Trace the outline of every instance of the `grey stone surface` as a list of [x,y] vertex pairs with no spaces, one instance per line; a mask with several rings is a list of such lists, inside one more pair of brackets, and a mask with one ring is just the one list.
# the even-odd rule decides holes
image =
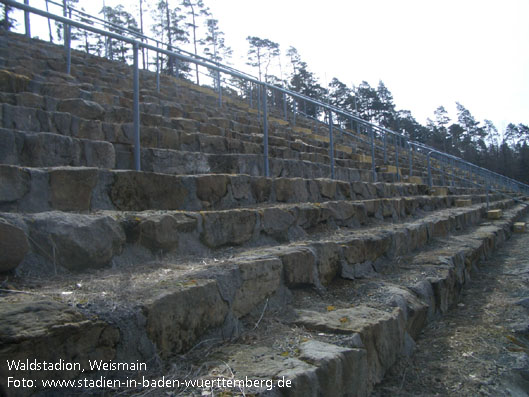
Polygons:
[[92,215],[68,214],[57,212],[45,212],[32,215],[26,220],[33,243],[33,250],[49,260],[55,259],[57,264],[74,271],[80,271],[92,268],[98,268],[108,266],[113,256],[120,253],[125,242],[125,234],[119,225],[113,218],[103,215]]
[[259,303],[263,301],[279,289],[281,281],[282,265],[281,261],[277,258],[272,257],[268,258],[247,258],[237,262],[240,274],[241,284],[240,288],[236,291],[232,307],[234,313],[237,317],[241,317],[247,314]]
[[88,211],[91,207],[91,199],[92,191],[97,183],[98,179],[98,170],[95,168],[81,168],[75,169],[67,168],[51,169],[49,174],[50,194],[50,205],[55,209],[65,211]]
[[307,247],[292,247],[279,252],[278,255],[282,262],[283,266],[285,284],[289,287],[294,287],[306,285],[317,285],[316,259],[314,253]]
[[25,232],[18,227],[0,218],[0,273],[12,270],[20,264],[29,250],[29,244]]
[[59,102],[57,108],[58,111],[69,113],[84,119],[102,119],[104,112],[104,108],[96,102],[86,100],[78,98],[72,98],[70,99],[65,99]]
[[[60,302],[32,297],[28,297],[8,304],[0,305],[0,341],[2,345],[0,356],[2,363],[0,367],[0,375],[5,380],[8,376],[12,376],[12,372],[7,371],[6,360],[20,360],[25,363],[28,358],[31,362],[36,359],[40,362],[58,363],[60,359],[67,363],[80,363],[82,368],[90,368],[88,360],[96,360],[109,361],[115,359],[116,347],[119,340],[119,331],[114,327],[100,320],[88,318],[72,307]],[[82,373],[78,370],[66,371],[41,371],[19,370],[17,376],[33,379],[38,382],[44,379],[72,379]]]
[[251,239],[257,220],[257,212],[253,210],[235,210],[231,211],[202,212],[203,222],[203,226],[202,239],[207,246],[215,248],[225,245],[239,245]]
[[165,288],[160,286],[149,291],[150,298],[142,305],[142,311],[146,318],[146,329],[147,333],[156,346],[161,357],[166,358],[174,354],[182,352],[191,348],[200,336],[210,327],[221,326],[228,311],[228,306],[221,298],[214,280],[191,280],[181,285],[176,284]]
[[300,354],[299,359],[309,363],[317,367],[316,373],[318,380],[318,395],[355,396],[369,396],[367,352],[363,349],[353,349],[340,347],[332,344],[320,342],[315,340],[310,340],[300,345]]
[[0,204],[12,202],[22,198],[29,192],[31,180],[30,174],[27,170],[12,166],[0,165]]

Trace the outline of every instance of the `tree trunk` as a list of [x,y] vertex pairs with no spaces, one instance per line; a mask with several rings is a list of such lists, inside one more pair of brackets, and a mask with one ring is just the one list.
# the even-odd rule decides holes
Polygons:
[[[196,56],[198,55],[197,50],[196,32],[195,15],[194,8],[192,2],[189,2],[192,11],[193,31],[194,51],[194,52]],[[198,64],[195,64],[196,72],[197,85],[199,85],[199,77]]]
[[[168,0],[166,0],[166,9],[167,27],[168,49],[168,51],[172,51],[172,43],[171,26],[170,15],[169,4]],[[168,56],[168,73],[172,75],[173,73],[173,58],[170,56]]]

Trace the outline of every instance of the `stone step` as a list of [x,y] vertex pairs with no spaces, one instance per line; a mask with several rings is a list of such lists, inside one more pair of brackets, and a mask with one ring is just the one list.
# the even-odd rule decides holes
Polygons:
[[[143,147],[174,149],[180,148],[194,151],[223,152],[262,153],[262,134],[247,134],[227,128],[220,128],[214,124],[201,123],[197,121],[183,118],[163,118],[166,122],[152,119],[152,126],[142,126],[141,131],[141,143]],[[120,122],[93,120],[79,117],[68,112],[47,111],[3,104],[3,128],[28,132],[50,132],[78,138],[126,144],[133,144],[133,125],[126,118],[119,117]],[[269,151],[271,156],[296,159],[301,157],[326,163],[330,162],[327,150],[298,140],[292,141],[279,137],[271,136],[269,140]],[[335,153],[338,165],[360,168],[368,167],[348,152],[336,148]],[[222,119],[228,123],[228,119]],[[104,110],[100,109],[103,115]]]
[[33,167],[76,166],[81,166],[103,168],[116,168],[116,158],[114,146],[110,142],[98,140],[79,138],[52,133],[42,132],[24,132],[2,128],[0,128],[0,140],[2,144],[0,151],[0,164],[11,165],[17,165]]
[[[318,126],[320,127],[315,127],[308,129],[299,128],[298,131],[299,131],[306,135],[314,135],[314,134],[319,135],[315,141],[321,140],[325,141],[325,138],[321,138],[326,135],[326,129],[322,126]],[[216,94],[212,90],[200,87],[196,87],[195,91],[199,92],[199,90],[202,94],[206,93],[209,97],[213,98]],[[130,68],[126,66],[122,65],[118,65],[115,63],[105,61],[110,65],[114,65],[118,69],[122,71],[125,70],[130,70]],[[81,64],[86,63],[85,56],[84,54],[78,54],[83,60],[78,61]],[[193,88],[193,84],[189,83],[182,83],[182,85],[186,85],[189,89]],[[158,94],[152,91],[150,93],[150,98],[155,98]],[[122,95],[123,98],[130,97],[132,96],[129,90],[126,95]],[[390,153],[392,147],[395,148],[390,143],[388,146]],[[54,46],[50,46],[48,52],[53,50]],[[87,65],[87,70],[94,69],[93,67],[88,67]],[[391,180],[391,176],[384,179],[387,180]],[[146,71],[144,74],[146,76],[150,74]],[[94,60],[91,62],[94,64],[98,63]],[[337,134],[337,138],[339,139],[341,134]],[[407,153],[403,149],[402,154]],[[105,68],[100,68],[99,71],[101,71]],[[381,141],[377,144],[382,145]],[[119,88],[122,89],[122,85],[119,86]],[[173,97],[175,92],[172,92]],[[319,136],[320,132],[323,134]],[[57,47],[56,50],[60,50]],[[90,59],[96,59],[93,57]],[[313,123],[312,125],[318,125]],[[391,159],[391,153],[390,156]],[[152,111],[152,106],[151,109]],[[146,91],[147,94],[147,90]]]
[[[130,114],[130,110],[125,108],[122,110],[125,110],[125,114]],[[76,106],[73,108],[77,108],[81,109],[85,107],[81,106]],[[343,149],[347,152],[349,151],[348,147],[343,147]],[[340,156],[340,150],[337,150],[337,156]],[[80,100],[78,99],[76,100],[70,100],[71,103],[71,101],[75,102],[75,101],[79,102]],[[229,123],[227,119],[223,119],[225,123]],[[84,125],[88,124],[87,123],[85,120]],[[189,120],[188,124],[190,124],[191,120]],[[84,103],[87,101],[80,101]],[[120,120],[122,117],[123,116],[120,116]],[[341,146],[337,145],[339,149],[339,147]],[[149,104],[145,104],[143,105],[147,105]],[[94,112],[90,112],[88,113],[92,113]],[[94,127],[93,125],[90,127]],[[86,130],[86,126],[84,129]],[[152,111],[152,106],[151,109]],[[151,117],[152,119],[152,114]],[[208,129],[207,127],[206,130]],[[325,149],[324,152],[325,154]]]
[[[264,246],[281,242],[291,242],[334,230],[361,227],[372,223],[397,222],[413,216],[450,207],[459,196],[449,197],[414,196],[356,201],[328,201],[317,203],[272,204],[255,208],[239,208],[216,211],[101,211],[85,214],[51,211],[29,214],[1,212],[1,219],[23,230],[30,240],[30,253],[19,269],[29,268],[36,262],[51,269],[67,269],[73,271],[85,271],[122,263],[134,264],[140,261],[153,260],[159,256],[180,257],[188,255],[204,255],[220,249],[253,246]],[[479,203],[485,197],[475,196]]]
[[[394,273],[408,270],[398,258],[447,236],[457,228],[462,229],[478,224],[485,213],[485,207],[453,208],[384,230],[354,231],[300,243],[204,260],[201,265],[188,262],[155,264],[127,272],[110,269],[92,277],[54,278],[36,283],[29,281],[13,286],[29,293],[4,295],[2,299],[10,305],[0,305],[0,323],[6,330],[0,355],[2,362],[11,357],[24,358],[31,351],[41,360],[50,360],[56,352],[54,340],[60,341],[66,334],[81,345],[61,343],[61,357],[67,362],[87,362],[90,358],[124,362],[145,361],[155,356],[171,364],[174,355],[191,350],[196,352],[201,361],[210,361],[198,375],[214,374],[222,361],[239,377],[281,378],[283,374],[293,382],[289,394],[305,396],[308,391],[325,393],[330,390],[367,395],[373,384],[379,381],[397,355],[410,349],[410,339],[428,319],[428,313],[442,310],[442,301],[450,302],[457,276],[466,260],[445,260],[450,248],[421,256],[411,267],[424,267],[425,275],[408,279],[417,284],[415,288],[391,285],[387,269],[372,269],[382,281],[387,306],[374,305],[367,300],[355,301],[355,285],[345,289],[345,280],[331,282],[343,271],[342,264],[375,263],[381,258],[392,259]],[[520,205],[506,211],[506,218],[470,232],[455,249],[455,259],[463,252],[471,265],[498,236],[510,234],[510,225],[518,215],[527,212],[527,206]],[[207,354],[200,346],[202,338],[227,338],[248,329],[236,342],[224,344]],[[308,303],[304,297],[309,291],[300,286],[315,285],[321,291]],[[268,306],[282,312],[273,319],[266,318],[259,324]],[[20,333],[29,323],[36,332]],[[496,205],[507,208],[513,203],[504,200]],[[293,306],[284,306],[293,292]],[[449,267],[451,262],[454,269],[444,273],[438,269]],[[66,376],[77,377],[81,371],[70,371]],[[364,275],[349,282],[362,283]],[[211,364],[214,359],[220,359],[218,367]],[[7,375],[6,367],[1,366],[2,376]],[[163,368],[153,365],[159,373],[163,373]],[[346,291],[348,295],[337,295],[338,291]]]
[[[101,122],[92,120],[93,121],[82,119],[74,123],[66,121],[70,116],[67,114],[61,114],[56,116],[52,116],[54,122],[45,121],[51,117],[46,117],[46,114],[41,112],[39,113],[30,109],[21,110],[19,111],[25,114],[19,117],[13,116],[13,113],[16,113],[13,108],[6,108],[7,115],[12,114],[13,117],[7,117],[8,123],[3,125],[7,125],[14,124],[11,126],[23,128],[38,129],[38,124],[43,118],[45,125],[40,128],[45,128],[47,127],[52,130],[61,128],[61,132],[68,134],[72,134],[71,131],[62,131],[62,127],[66,125],[70,126],[70,129],[73,124],[76,128],[73,134],[82,136],[83,137],[89,137],[101,140],[103,136],[108,134],[103,134],[103,130],[110,132],[111,136],[115,136],[119,137],[121,134],[120,128],[113,127],[106,124],[103,126]],[[160,128],[153,129],[153,132],[146,131],[144,126],[142,136],[143,144],[163,146],[164,144],[173,143],[174,139],[164,139],[158,144],[156,143],[159,139]],[[197,121],[181,119],[182,122],[174,120],[177,124],[186,121],[183,125],[192,129],[197,127]],[[347,157],[347,155],[350,151],[348,147],[344,146],[342,149],[346,151],[335,150],[336,157]],[[354,162],[346,160],[337,160],[338,165],[343,166],[352,166]],[[98,106],[93,106],[89,109],[84,106],[79,106],[75,105],[73,109],[88,109],[87,112],[91,114],[93,113],[93,108]],[[210,123],[210,127],[207,126],[201,127],[204,131],[211,132],[213,128],[218,128]],[[382,176],[382,180],[391,181],[395,180],[395,177],[391,175]],[[315,156],[307,153],[305,154],[301,153],[304,160],[309,158],[313,161]],[[125,131],[125,136],[131,136],[131,126],[129,122]],[[328,163],[328,156],[326,156],[326,149],[322,148],[323,154],[324,157],[321,160]],[[84,100],[76,99],[69,102],[81,102],[85,105],[91,103]],[[205,141],[213,139],[219,140],[219,137],[213,138],[204,137]],[[303,149],[307,150],[308,148],[306,143],[302,142]],[[123,108],[125,111],[125,115],[130,115],[130,110]],[[221,119],[225,123],[221,125],[228,125],[229,121],[226,119]],[[283,150],[277,153],[283,156],[285,155],[285,151]],[[246,135],[234,132],[240,137],[238,138],[244,137]],[[132,137],[130,137],[124,140],[130,143]],[[158,137],[158,138],[153,141],[151,135]],[[29,103],[35,99],[30,96]],[[252,149],[254,152],[259,150],[257,147]],[[272,146],[272,155],[276,154]],[[172,135],[170,131],[164,134],[167,135]],[[292,148],[301,149],[298,147],[292,146]],[[274,139],[279,139],[271,137],[272,143]],[[57,119],[60,120],[60,128]],[[360,168],[365,168],[366,166],[360,166]],[[216,134],[219,131],[212,131]],[[119,116],[120,121],[123,117]],[[339,148],[342,146],[338,145],[336,146]],[[357,162],[356,164],[357,168],[359,165]],[[113,139],[110,137],[106,139]],[[152,120],[152,115],[150,117]]]
[[[0,128],[0,138],[5,144],[0,153],[0,162],[7,164],[38,167],[43,166],[95,166],[101,168],[128,168],[120,162],[116,163],[115,146],[104,139],[111,139],[126,142],[132,141],[132,138],[111,138],[112,134],[104,136],[93,136],[97,139],[78,138],[51,133],[25,132]],[[190,134],[180,131],[152,129],[152,134],[142,134],[143,147],[162,147],[192,152],[200,152],[208,154],[227,153],[238,154],[262,154],[262,148],[260,144],[252,143],[224,137],[198,133]],[[303,152],[275,146],[269,146],[269,155],[280,159],[309,161],[315,163],[329,163],[328,157],[320,154]],[[364,165],[353,160],[337,159],[335,164],[340,167],[365,169]],[[126,161],[130,161],[132,149],[131,145],[116,144],[118,150],[125,153]]]
[[[237,379],[280,379],[284,376],[291,380],[290,388],[283,387],[283,393],[294,396],[318,395],[368,396],[374,384],[378,383],[400,355],[410,355],[415,344],[413,340],[426,324],[445,311],[455,301],[462,286],[469,281],[470,270],[480,258],[485,257],[509,236],[511,223],[518,217],[527,213],[527,207],[518,207],[510,212],[510,220],[499,224],[475,228],[456,238],[440,238],[432,248],[422,250],[420,257],[413,255],[408,258],[414,259],[411,272],[406,260],[393,261],[394,267],[391,272],[377,273],[369,279],[337,282],[325,291],[295,289],[291,310],[284,310],[283,315],[271,314],[259,326],[260,316],[257,324],[262,330],[251,329],[260,312],[244,322],[248,330],[237,342],[208,349],[208,358],[200,359],[201,351],[197,352],[192,365],[208,367],[201,375],[205,378],[233,373]],[[264,387],[244,390],[259,395],[268,395]],[[270,331],[275,336],[271,340]],[[267,310],[265,305],[262,314]]]
[[[328,179],[270,178],[257,176],[226,174],[184,175],[157,174],[147,172],[125,171],[78,167],[33,168],[6,165],[0,165],[0,173],[2,184],[0,199],[0,209],[4,211],[37,212],[53,210],[70,211],[121,210],[187,210],[196,211],[210,209],[224,209],[268,203],[283,202],[321,202],[329,200],[361,200],[424,195],[428,193],[426,186],[402,183],[396,184],[357,182],[346,182]],[[461,189],[458,194],[478,193]]]

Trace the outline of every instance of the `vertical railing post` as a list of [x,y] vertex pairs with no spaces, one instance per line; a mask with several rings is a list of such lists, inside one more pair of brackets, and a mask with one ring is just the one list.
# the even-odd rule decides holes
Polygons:
[[486,197],[487,211],[489,211],[489,196],[490,184],[488,180],[487,179],[486,186]]
[[296,112],[297,106],[295,98],[293,98],[293,124],[295,127],[296,123]]
[[413,175],[413,147],[411,143],[409,142],[408,141],[409,153],[409,177],[412,177]]
[[384,160],[384,165],[386,165],[388,164],[387,151],[387,134],[388,133],[384,132],[383,142]]
[[450,162],[450,168],[451,182],[451,186],[455,186],[454,176],[455,172],[454,165],[454,161],[451,157]]
[[267,95],[266,86],[263,86],[263,101],[262,99],[263,107],[263,123],[264,135],[263,139],[264,161],[264,172],[266,177],[269,177],[269,168],[268,145],[268,130],[267,107]]
[[[24,11],[25,30],[25,33],[28,38],[31,38],[30,19],[30,15],[28,11]],[[28,6],[29,6],[29,0],[24,0],[24,4]],[[8,6],[3,6],[6,7]]]
[[217,76],[218,92],[218,96],[219,106],[221,109],[222,105],[222,95],[221,78],[220,72],[221,71],[217,70]]
[[427,155],[427,164],[428,180],[428,184],[430,188],[431,188],[433,184],[432,180],[431,163],[431,156],[432,152],[430,151]]
[[399,151],[400,137],[397,135],[394,136],[395,157],[397,174],[397,181],[400,181],[400,177],[399,158]]
[[249,94],[250,104],[250,108],[253,108],[253,84],[254,83],[250,82]]
[[259,84],[257,85],[258,93],[257,91],[258,107],[258,118],[262,117],[261,116],[261,104],[262,100],[261,95],[261,85]]
[[334,156],[334,145],[333,130],[333,126],[332,113],[329,109],[329,115],[328,119],[329,123],[329,143],[330,163],[331,175],[331,179],[335,179],[335,170],[334,165],[335,161]]
[[445,186],[446,186],[445,173],[445,164],[444,160],[441,160],[440,168],[442,181],[442,185]]
[[133,113],[134,142],[134,166],[136,171],[141,171],[140,148],[140,122],[139,99],[139,62],[138,49],[139,45],[136,41],[133,45]]
[[[160,59],[159,52],[157,52],[156,55],[156,90],[158,94],[160,91],[160,62],[159,57]],[[157,46],[158,48],[158,43]]]
[[287,100],[286,93],[283,92],[283,105],[284,117],[285,121],[288,121],[287,112]]
[[[67,25],[65,24],[63,24],[63,35],[64,47],[66,58],[68,57],[68,51],[67,32]],[[63,16],[66,17],[67,17],[67,0],[63,0]]]
[[[67,74],[71,74],[71,25],[67,25],[66,30],[66,38],[65,36],[66,44],[66,72]],[[68,7],[68,17],[71,18],[71,7]]]
[[373,178],[373,182],[377,182],[376,166],[375,161],[375,151],[374,132],[372,127],[370,124],[369,129],[370,139],[371,151],[372,171]]

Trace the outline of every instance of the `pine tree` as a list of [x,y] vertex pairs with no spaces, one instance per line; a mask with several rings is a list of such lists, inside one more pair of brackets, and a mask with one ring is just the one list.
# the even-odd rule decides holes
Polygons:
[[[185,24],[186,27],[191,28],[192,32],[192,36],[194,51],[194,53],[197,57],[198,53],[197,46],[201,40],[197,39],[197,34],[198,24],[197,19],[201,17],[204,18],[210,16],[211,14],[209,10],[204,4],[202,0],[183,0],[182,5],[188,9],[188,16],[191,17],[191,21]],[[196,78],[197,84],[199,84],[199,75],[198,64],[195,64]]]
[[263,39],[253,36],[248,36],[247,40],[249,44],[248,57],[247,65],[258,68],[259,81],[262,81],[263,73],[263,67],[264,69],[264,81],[268,83],[268,70],[273,59],[280,56],[279,44],[267,39]]

